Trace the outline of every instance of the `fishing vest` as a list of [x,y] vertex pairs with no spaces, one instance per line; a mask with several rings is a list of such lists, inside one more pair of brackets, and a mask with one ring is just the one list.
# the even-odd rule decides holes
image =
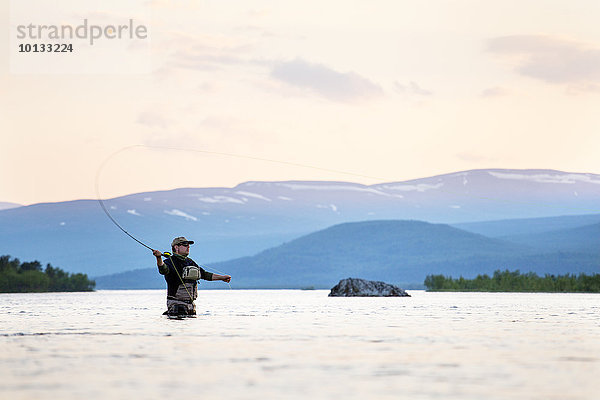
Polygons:
[[168,268],[168,272],[164,275],[167,285],[167,298],[188,302],[194,301],[197,297],[197,282],[199,279],[212,280],[212,274],[199,267],[191,258],[178,256],[173,256],[164,260]]

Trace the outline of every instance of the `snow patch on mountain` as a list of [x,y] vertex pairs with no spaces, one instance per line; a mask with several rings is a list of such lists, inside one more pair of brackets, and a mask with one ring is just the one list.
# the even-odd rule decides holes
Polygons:
[[538,183],[549,183],[570,184],[574,184],[579,182],[595,184],[600,184],[600,179],[594,179],[595,176],[591,176],[587,174],[559,174],[561,173],[553,174],[549,173],[537,174],[531,174],[509,173],[493,171],[487,171],[492,176],[500,179],[519,180],[528,181]]
[[245,202],[241,199],[236,198],[228,196],[222,196],[220,195],[207,197],[198,195],[197,199],[202,202],[215,204],[216,203],[226,203],[245,204]]
[[269,202],[273,201],[272,200],[266,197],[259,194],[250,192],[242,191],[238,191],[235,193],[244,196],[258,199],[263,200]]
[[462,182],[463,186],[466,186],[468,184],[468,180],[467,177],[469,176],[469,172],[460,172],[458,173],[450,174],[449,177],[462,177]]
[[425,192],[429,190],[440,189],[444,184],[443,182],[436,184],[427,184],[423,183],[414,185],[402,184],[383,185],[382,187],[385,189],[390,190],[408,192],[414,191],[419,192]]
[[296,183],[279,183],[276,185],[283,187],[293,190],[304,190],[327,191],[354,191],[374,194],[384,196],[390,196],[390,194],[381,191],[374,188],[361,186],[341,185],[316,185]]
[[332,211],[337,213],[338,211],[338,209],[336,205],[334,204],[322,205],[324,204],[317,204],[317,208],[327,209],[331,209]]
[[187,220],[197,221],[199,219],[198,218],[194,216],[177,209],[173,209],[171,210],[164,210],[164,213],[171,215],[185,218]]

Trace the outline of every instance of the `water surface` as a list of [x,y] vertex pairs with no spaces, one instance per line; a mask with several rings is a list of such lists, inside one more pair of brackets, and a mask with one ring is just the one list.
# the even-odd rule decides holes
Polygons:
[[597,399],[600,390],[600,294],[434,293],[410,290],[411,298],[327,298],[327,291],[271,290],[207,290],[199,292],[198,319],[170,320],[161,315],[165,308],[165,291],[101,291],[90,293],[0,294],[0,399],[159,399],[199,396],[204,399],[555,399]]

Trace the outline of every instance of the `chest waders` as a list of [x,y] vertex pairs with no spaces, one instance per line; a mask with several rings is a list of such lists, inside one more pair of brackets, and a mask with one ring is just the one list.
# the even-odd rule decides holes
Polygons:
[[171,300],[167,299],[167,305],[168,309],[166,313],[164,313],[171,317],[172,316],[180,318],[185,317],[192,317],[196,314],[195,310],[194,297],[190,292],[185,281],[197,283],[201,276],[200,269],[193,265],[183,267],[182,274],[180,274],[176,265],[172,258],[172,253],[166,252],[162,254],[168,257],[178,278],[181,283],[177,291],[178,294],[182,286],[190,300],[182,300],[176,296],[176,299]]

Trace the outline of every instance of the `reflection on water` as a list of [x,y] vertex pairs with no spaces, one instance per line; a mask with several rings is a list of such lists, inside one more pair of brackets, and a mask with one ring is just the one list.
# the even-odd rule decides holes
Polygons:
[[169,320],[161,315],[165,305],[165,291],[107,291],[67,294],[0,294],[0,399],[141,399],[192,396],[213,399],[399,399],[596,399],[600,390],[600,294],[515,294],[410,292],[411,298],[327,298],[327,291],[260,290],[208,290],[200,293],[197,319]]

